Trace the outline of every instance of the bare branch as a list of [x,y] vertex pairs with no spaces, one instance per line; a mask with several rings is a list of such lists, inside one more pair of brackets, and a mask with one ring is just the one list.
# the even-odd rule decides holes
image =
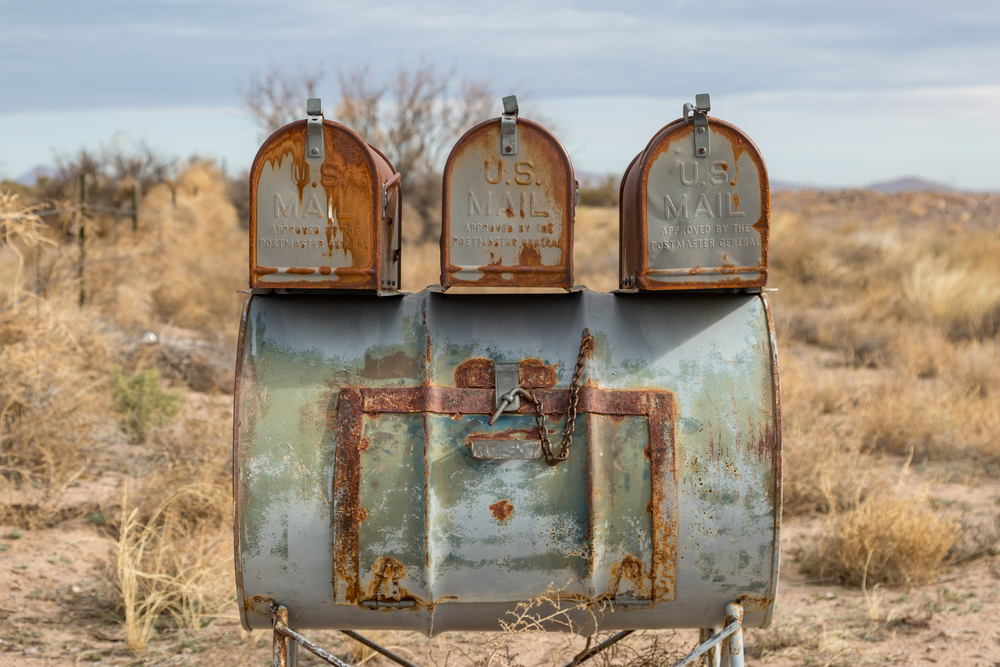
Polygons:
[[296,74],[289,74],[279,69],[277,65],[271,64],[263,74],[251,74],[246,86],[239,89],[244,102],[244,108],[261,130],[263,139],[287,123],[305,116],[305,105],[307,98],[316,97],[316,90],[325,73],[321,65],[312,70],[301,67]]

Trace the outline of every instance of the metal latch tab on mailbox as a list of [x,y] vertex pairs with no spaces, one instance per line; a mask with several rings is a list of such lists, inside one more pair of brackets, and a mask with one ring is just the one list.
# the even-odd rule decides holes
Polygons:
[[[508,288],[572,286],[573,170],[560,144],[543,128],[519,117],[509,100],[501,118],[476,126],[458,141],[445,174],[442,283],[491,287],[487,295],[430,289],[385,300],[370,292],[255,293],[248,299],[240,327],[234,437],[236,562],[241,616],[245,628],[271,628],[271,609],[282,607],[296,628],[401,629],[426,632],[499,630],[508,613],[544,594],[565,599],[574,631],[722,627],[728,604],[742,603],[746,627],[766,626],[774,610],[779,552],[781,493],[780,401],[773,324],[765,294],[703,288],[715,278],[698,278],[696,292],[682,294],[655,286],[689,284],[691,254],[663,263],[639,252],[658,223],[622,223],[623,277],[637,277],[634,286],[617,292],[514,293]],[[728,160],[726,172],[766,189],[766,173],[736,136],[698,104],[660,138],[674,161],[688,161],[704,146],[707,160]],[[646,160],[644,192],[673,195],[678,174]],[[474,237],[505,239],[496,246],[458,242],[458,225],[495,225]],[[551,233],[510,231],[542,210],[550,213]],[[740,268],[767,267],[763,256],[739,256]],[[765,271],[734,278],[759,287]],[[712,254],[698,265],[724,267],[726,260]],[[741,210],[751,217],[744,191],[734,186]],[[696,127],[707,127],[708,141],[695,143]],[[374,180],[352,185],[371,197]],[[471,222],[488,211],[491,222]],[[766,222],[766,196],[759,205]]]

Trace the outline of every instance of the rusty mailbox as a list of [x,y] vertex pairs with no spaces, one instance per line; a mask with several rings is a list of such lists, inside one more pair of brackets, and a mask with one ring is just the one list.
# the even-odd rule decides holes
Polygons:
[[398,174],[383,155],[346,126],[324,119],[319,98],[308,100],[308,119],[290,123],[273,133],[259,149],[250,171],[250,284],[252,288],[373,290],[392,293],[399,287],[400,264],[399,259],[401,198]]
[[766,283],[769,222],[769,187],[766,169],[759,151],[749,137],[733,125],[707,115],[711,105],[708,94],[696,97],[696,104],[685,104],[683,117],[665,126],[630,164],[622,180],[620,198],[620,219],[621,287],[648,290],[666,290],[720,288],[760,288]]
[[[267,628],[295,640],[295,628],[415,630],[430,635],[459,630],[499,630],[510,612],[542,595],[567,601],[566,618],[577,632],[672,628],[719,629],[700,649],[727,635],[727,651],[738,654],[738,628],[767,626],[773,611],[778,577],[781,501],[780,405],[773,326],[766,295],[758,293],[592,292],[583,288],[572,292],[463,294],[432,289],[387,300],[368,293],[252,294],[244,307],[239,338],[234,431],[236,566],[240,613],[245,628]],[[518,213],[499,217],[519,225],[544,209],[568,252],[572,220],[572,171],[558,144],[542,129],[518,120],[517,154],[502,169],[515,183],[522,158],[538,181],[542,166],[561,180],[552,194],[502,188],[474,190],[478,204],[516,206]],[[456,207],[469,216],[470,180],[444,216],[451,259],[442,278],[458,284],[534,283],[569,284],[570,259],[532,243],[492,255],[455,255]],[[479,174],[496,179],[506,140],[502,123],[491,121],[470,131],[451,154],[452,197],[467,149]],[[543,141],[551,156],[527,146]],[[357,187],[370,194],[371,181],[358,181]]]
[[443,187],[443,219],[441,241],[441,286],[516,287],[572,287],[572,252],[576,186],[572,164],[564,147],[547,129],[532,121],[518,117],[518,106],[514,95],[504,98],[504,115],[474,127],[461,137],[451,152],[445,165]]

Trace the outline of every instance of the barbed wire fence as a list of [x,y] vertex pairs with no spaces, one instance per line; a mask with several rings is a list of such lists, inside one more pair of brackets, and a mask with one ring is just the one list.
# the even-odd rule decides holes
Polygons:
[[[43,219],[58,215],[74,214],[73,222],[68,226],[78,242],[78,260],[69,265],[57,268],[55,262],[51,267],[51,273],[43,283],[42,276],[42,264],[43,246],[38,244],[34,264],[34,286],[21,294],[15,293],[10,302],[0,307],[0,313],[4,313],[28,299],[43,296],[46,290],[71,278],[75,275],[79,284],[79,304],[82,308],[87,302],[86,266],[112,264],[112,292],[110,296],[90,305],[101,305],[112,302],[112,320],[116,318],[118,294],[118,273],[120,264],[144,256],[149,256],[163,251],[163,224],[157,224],[158,242],[154,246],[124,254],[119,253],[119,237],[118,228],[121,218],[131,217],[133,234],[138,232],[140,215],[159,215],[176,209],[176,191],[173,192],[171,206],[158,208],[139,208],[135,187],[132,191],[132,207],[118,207],[85,202],[85,183],[81,181],[81,203],[56,205],[51,202],[39,206],[55,205],[54,209],[32,210],[0,214],[0,225],[9,221]],[[102,213],[112,216],[110,254],[91,258],[87,257],[87,233],[88,213]]]

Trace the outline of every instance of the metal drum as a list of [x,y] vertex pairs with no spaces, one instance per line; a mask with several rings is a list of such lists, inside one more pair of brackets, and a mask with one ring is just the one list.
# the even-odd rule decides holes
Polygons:
[[[296,628],[407,629],[432,635],[454,630],[498,630],[506,612],[542,594],[588,604],[591,614],[573,610],[577,631],[632,629],[718,627],[730,602],[742,602],[746,627],[766,626],[773,611],[778,569],[781,493],[780,421],[775,344],[765,295],[652,292],[601,295],[587,290],[563,294],[460,295],[429,291],[387,299],[370,294],[253,295],[247,300],[240,331],[234,434],[236,564],[241,616],[245,628],[270,628],[272,606],[283,605]],[[565,431],[573,369],[583,360],[574,438],[565,460],[549,464],[542,450],[535,406],[528,400],[498,410],[500,393],[522,386],[540,400],[555,447]]]

